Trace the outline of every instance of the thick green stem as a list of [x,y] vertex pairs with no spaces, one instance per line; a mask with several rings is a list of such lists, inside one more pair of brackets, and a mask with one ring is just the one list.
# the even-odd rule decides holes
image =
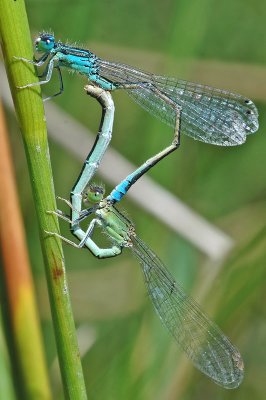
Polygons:
[[51,308],[57,345],[59,361],[66,398],[71,399],[86,399],[86,394],[75,329],[66,279],[63,254],[60,240],[54,237],[47,237],[45,231],[59,232],[57,217],[47,214],[47,210],[52,210],[56,209],[53,181],[52,177],[43,105],[39,87],[20,90],[18,87],[37,80],[33,66],[24,63],[14,57],[32,58],[32,47],[25,6],[23,0],[0,0],[0,23],[2,46],[8,77],[15,107],[25,147],[34,197],[40,229],[40,236],[46,270],[47,282],[49,291]]

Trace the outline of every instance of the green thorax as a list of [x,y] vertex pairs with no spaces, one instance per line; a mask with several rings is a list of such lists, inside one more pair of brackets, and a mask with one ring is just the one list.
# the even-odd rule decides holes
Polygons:
[[117,208],[113,206],[105,199],[99,203],[99,207],[96,213],[101,222],[102,226],[106,231],[108,235],[114,242],[123,247],[131,247],[132,243],[131,238],[135,236],[135,232],[133,223],[124,216]]
[[122,247],[131,247],[132,243],[131,238],[135,236],[135,232],[133,223],[120,212],[117,208],[113,206],[111,202],[104,197],[104,189],[101,185],[96,185],[92,183],[88,185],[83,193],[83,202],[93,204],[96,208],[96,216],[101,225],[104,229],[108,235],[111,240],[117,244]]

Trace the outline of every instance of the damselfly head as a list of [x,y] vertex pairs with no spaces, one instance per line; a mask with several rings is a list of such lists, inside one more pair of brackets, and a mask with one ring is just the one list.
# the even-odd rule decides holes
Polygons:
[[83,200],[85,204],[87,203],[96,204],[100,202],[103,198],[105,193],[104,187],[93,183],[91,184],[89,184],[85,189],[83,193]]
[[38,52],[47,53],[45,52],[50,52],[55,46],[55,39],[53,35],[48,33],[43,33],[35,39],[35,50]]

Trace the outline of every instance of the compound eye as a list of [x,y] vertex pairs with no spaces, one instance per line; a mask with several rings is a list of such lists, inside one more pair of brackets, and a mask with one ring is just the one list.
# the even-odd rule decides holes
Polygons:
[[35,41],[35,50],[38,52],[49,52],[53,49],[55,44],[53,35],[48,34],[42,34],[44,35],[40,35]]

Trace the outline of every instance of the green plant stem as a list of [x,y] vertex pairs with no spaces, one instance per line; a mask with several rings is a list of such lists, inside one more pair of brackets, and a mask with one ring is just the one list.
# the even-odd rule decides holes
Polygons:
[[37,80],[33,66],[15,59],[14,56],[32,59],[32,47],[25,6],[23,0],[0,0],[0,25],[2,46],[10,87],[24,143],[40,230],[40,237],[44,259],[48,287],[59,360],[66,399],[86,399],[86,394],[75,329],[65,272],[64,259],[60,240],[54,237],[47,237],[45,231],[59,232],[57,217],[47,214],[47,210],[52,210],[56,208],[53,182],[52,177],[43,105],[39,87],[21,90],[17,87]]

